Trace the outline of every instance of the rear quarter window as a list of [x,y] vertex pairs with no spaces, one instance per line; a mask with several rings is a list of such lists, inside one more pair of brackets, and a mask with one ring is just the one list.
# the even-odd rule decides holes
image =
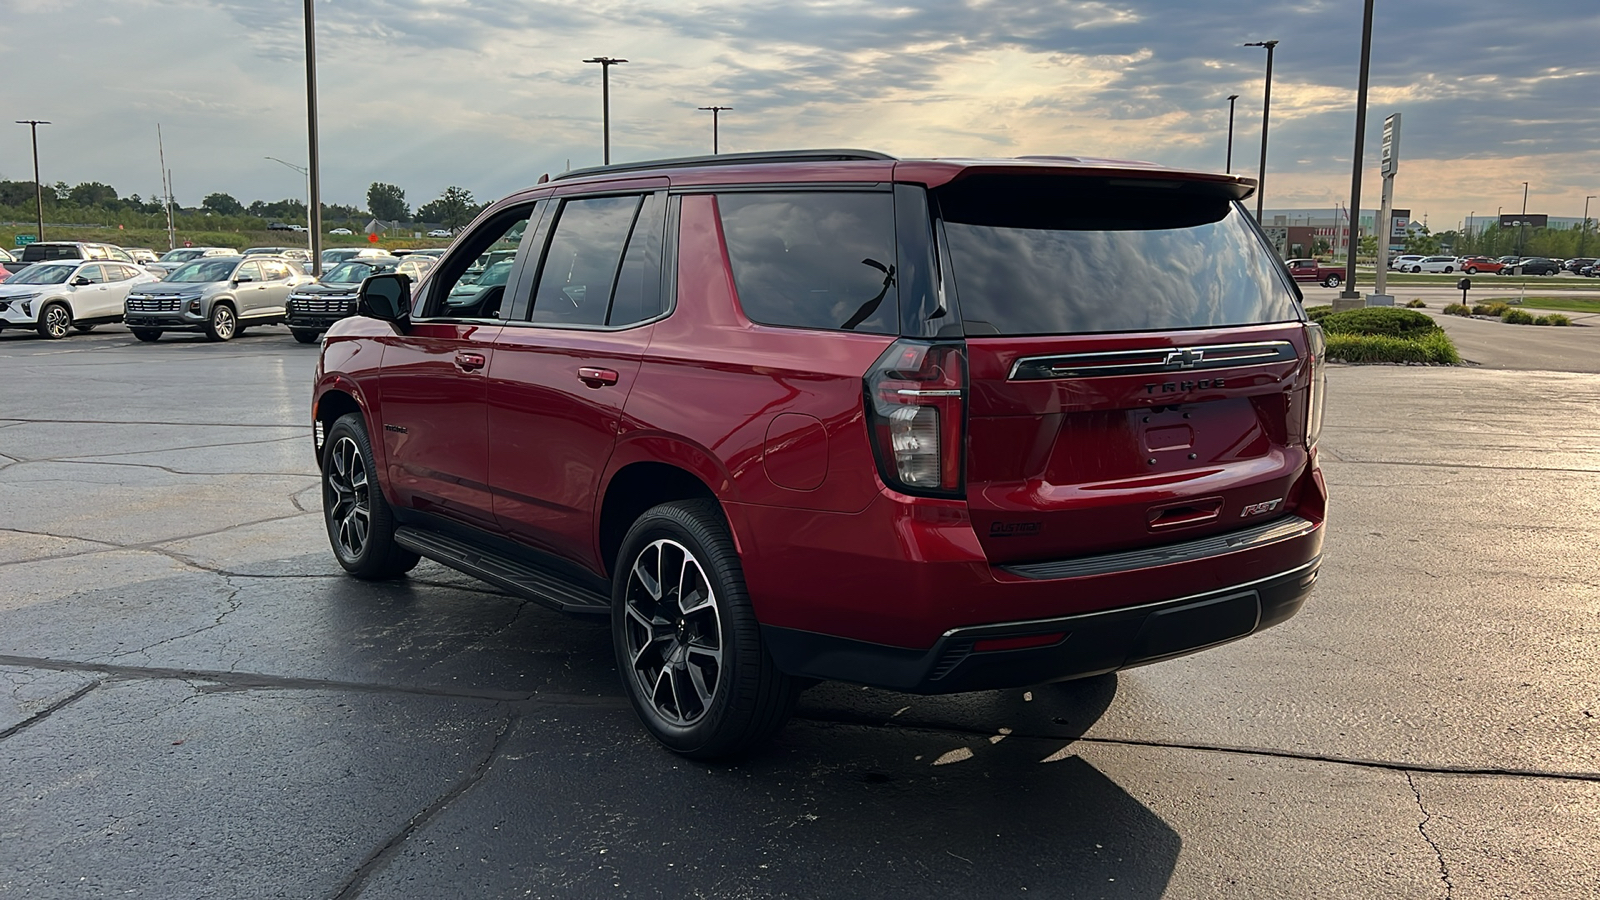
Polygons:
[[1293,293],[1279,273],[1279,262],[1234,202],[1181,189],[1127,187],[1088,178],[978,178],[952,184],[937,195],[964,327],[968,334],[1033,335],[1175,330],[1295,321],[1301,317]]
[[793,191],[720,194],[717,201],[740,304],[749,319],[764,324],[819,329],[898,333],[898,301],[894,290],[895,262],[893,194],[886,191]]

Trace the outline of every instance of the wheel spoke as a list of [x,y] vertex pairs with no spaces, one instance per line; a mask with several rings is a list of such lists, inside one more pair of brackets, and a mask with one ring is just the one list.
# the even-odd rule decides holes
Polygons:
[[686,667],[684,671],[691,686],[695,692],[700,706],[702,710],[709,708],[713,698],[715,682],[715,673],[713,673],[711,686],[707,684],[705,673],[700,667],[692,664]]
[[687,667],[672,666],[667,669],[671,674],[670,682],[675,704],[680,718],[687,721],[690,717],[690,711],[688,706],[685,702],[686,694],[693,691],[693,686],[684,683],[689,680]]
[[[659,710],[665,713],[672,712],[666,704],[668,699],[672,699],[671,666],[663,666],[656,676],[651,694],[653,705]],[[664,699],[662,696],[664,686],[669,697]],[[674,717],[681,718],[681,707]]]

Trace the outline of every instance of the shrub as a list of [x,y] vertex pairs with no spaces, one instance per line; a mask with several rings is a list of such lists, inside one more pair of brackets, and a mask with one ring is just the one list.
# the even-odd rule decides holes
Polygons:
[[1507,324],[1526,325],[1534,323],[1535,319],[1531,314],[1523,310],[1517,309],[1509,309],[1501,315],[1502,321]]
[[1472,315],[1476,315],[1500,317],[1510,309],[1509,305],[1503,302],[1494,302],[1486,304],[1475,304],[1471,310]]
[[1413,339],[1378,335],[1367,335],[1343,333],[1331,333],[1327,335],[1327,351],[1329,358],[1354,363],[1427,363],[1456,366],[1461,360],[1456,348],[1441,329]]
[[1533,320],[1533,324],[1537,326],[1569,326],[1572,322],[1567,316],[1560,314],[1550,314],[1539,316]]
[[1415,298],[1405,304],[1406,308],[1428,308],[1425,302],[1419,298]]
[[1332,313],[1333,309],[1332,305],[1323,305],[1319,306],[1309,307],[1305,310],[1311,322],[1320,322],[1323,318]]
[[1442,310],[1445,314],[1465,317],[1471,315],[1471,308],[1461,303],[1450,303]]
[[1384,336],[1402,338],[1417,338],[1439,328],[1428,315],[1407,309],[1388,307],[1367,307],[1326,315],[1320,321],[1325,330],[1330,333]]
[[1435,364],[1446,365],[1457,365],[1461,364],[1461,358],[1454,344],[1441,329],[1424,336],[1418,340],[1428,355],[1428,361]]

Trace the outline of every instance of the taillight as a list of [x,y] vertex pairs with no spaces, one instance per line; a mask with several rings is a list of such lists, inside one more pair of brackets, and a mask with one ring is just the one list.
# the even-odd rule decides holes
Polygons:
[[1326,387],[1326,342],[1321,325],[1311,323],[1306,326],[1310,360],[1309,382],[1307,390],[1305,445],[1308,450],[1315,447],[1320,436],[1324,414]]
[[963,462],[967,376],[964,344],[901,339],[890,346],[873,365],[865,377],[865,402],[880,474],[887,485],[909,493],[960,497],[963,487]]

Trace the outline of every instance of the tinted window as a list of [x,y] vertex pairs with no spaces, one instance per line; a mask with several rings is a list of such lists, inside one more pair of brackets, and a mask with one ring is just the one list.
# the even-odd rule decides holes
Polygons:
[[764,324],[883,333],[897,333],[898,305],[893,292],[895,265],[893,200],[890,192],[860,192],[725,193],[717,198],[740,303],[749,319]]
[[664,192],[646,198],[636,219],[627,245],[607,321],[607,325],[620,326],[644,321],[661,313],[661,258],[666,199]]
[[1291,321],[1300,318],[1292,294],[1276,273],[1277,261],[1251,228],[1239,206],[1226,201],[1174,191],[1118,187],[1087,179],[976,178],[957,182],[939,194],[954,277],[966,333],[1016,335],[1168,330]]
[[35,243],[22,248],[22,260],[31,262],[61,259],[76,259],[81,258],[78,248],[74,245],[41,244]]
[[546,253],[532,307],[532,321],[538,323],[601,325],[606,323],[609,304],[622,256],[641,201],[638,196],[572,199],[563,204]]
[[108,280],[102,265],[89,265],[81,267],[78,271],[78,275],[84,278],[91,284],[104,284]]

